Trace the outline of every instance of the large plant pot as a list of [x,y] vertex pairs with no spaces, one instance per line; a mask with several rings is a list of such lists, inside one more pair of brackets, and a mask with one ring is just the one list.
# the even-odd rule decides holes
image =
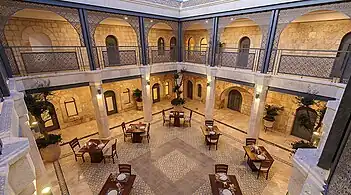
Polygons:
[[61,149],[59,145],[60,144],[51,144],[44,148],[41,148],[40,151],[42,157],[44,161],[50,162],[54,162],[54,161],[58,160],[61,154]]
[[143,110],[143,102],[136,102],[137,110]]
[[264,119],[264,127],[269,128],[273,128],[274,122],[276,121],[269,121]]
[[183,105],[176,105],[178,106],[174,106],[174,110],[179,112],[183,111]]

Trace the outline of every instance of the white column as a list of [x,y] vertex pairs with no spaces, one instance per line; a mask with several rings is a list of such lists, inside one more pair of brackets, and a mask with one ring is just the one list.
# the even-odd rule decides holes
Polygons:
[[92,97],[92,101],[94,108],[95,116],[98,129],[99,136],[102,138],[108,138],[110,135],[108,119],[107,115],[106,108],[103,91],[101,82],[102,81],[98,82],[94,81],[96,82],[91,82],[89,83],[91,95]]
[[215,67],[207,67],[207,83],[206,94],[205,113],[205,120],[213,120],[214,109],[215,99],[215,90],[216,84],[215,86],[216,78],[216,74],[217,68]]
[[36,179],[36,183],[37,191],[39,192],[46,187],[50,187],[50,183],[48,181],[47,173],[38,148],[34,137],[29,125],[29,119],[28,112],[24,99],[24,94],[20,92],[15,91],[11,91],[11,97],[13,98],[14,102],[14,106],[17,114],[19,118],[19,125],[21,130],[20,135],[20,136],[28,138],[30,147],[29,153],[34,165],[35,169]]
[[255,78],[255,85],[253,101],[251,109],[249,124],[249,128],[247,133],[247,137],[252,138],[258,138],[259,136],[260,131],[262,127],[262,120],[264,112],[265,104],[267,95],[268,87],[269,76],[267,75],[263,75],[257,74]]
[[151,95],[150,78],[150,66],[142,66],[140,67],[141,77],[142,93],[143,109],[144,117],[144,121],[147,122],[147,123],[152,121],[152,99]]

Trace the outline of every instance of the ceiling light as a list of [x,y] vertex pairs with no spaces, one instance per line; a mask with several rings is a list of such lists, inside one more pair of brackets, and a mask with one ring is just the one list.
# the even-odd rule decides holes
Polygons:
[[128,17],[124,17],[125,20],[128,20]]
[[229,19],[232,21],[235,19],[233,18]]
[[208,23],[208,20],[206,20],[205,23]]
[[153,21],[154,20],[150,20],[151,24]]

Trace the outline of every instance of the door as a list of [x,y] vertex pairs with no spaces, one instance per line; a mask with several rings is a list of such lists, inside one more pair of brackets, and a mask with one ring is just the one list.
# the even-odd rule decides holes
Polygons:
[[311,108],[307,107],[299,107],[296,111],[296,113],[292,130],[291,134],[300,138],[310,141],[312,137],[313,133],[312,131],[306,128],[303,124],[305,120],[310,120],[313,125],[315,124],[317,119],[317,115],[316,111]]
[[157,83],[153,85],[152,89],[152,93],[153,103],[161,101],[160,100],[160,85]]
[[49,109],[44,112],[41,114],[42,118],[45,122],[45,127],[46,131],[52,131],[60,128],[58,120],[55,109],[54,105],[52,103],[48,102],[49,104]]
[[193,99],[193,83],[189,80],[188,79],[187,86],[187,96],[189,99]]
[[331,76],[334,77],[340,77],[340,82],[345,83],[347,83],[350,78],[351,74],[351,54],[350,56],[351,48],[351,33],[347,33],[342,39],[339,47],[339,51],[342,51],[338,53],[334,62],[334,65],[333,70]]
[[174,37],[172,37],[170,41],[170,47],[171,57],[171,61],[177,61],[177,52],[176,52],[177,50],[176,45],[177,47],[176,42],[176,38]]
[[115,93],[112,91],[107,91],[105,92],[104,93],[105,105],[106,107],[107,115],[109,115],[113,114],[118,113],[116,99]]
[[105,42],[106,42],[107,52],[108,59],[109,63],[109,65],[118,65],[120,64],[120,60],[119,51],[118,42],[117,38],[112,35],[108,35],[110,36],[107,36]]
[[228,99],[228,103],[227,107],[230,109],[241,112],[242,97],[241,93],[237,90],[232,90],[229,92]]
[[250,39],[248,37],[244,37],[240,40],[239,45],[239,50],[237,62],[237,66],[240,67],[248,67],[249,47],[250,49]]

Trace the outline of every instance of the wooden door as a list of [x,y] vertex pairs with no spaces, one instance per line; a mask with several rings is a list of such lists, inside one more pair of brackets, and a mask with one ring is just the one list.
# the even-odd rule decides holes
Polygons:
[[232,90],[229,92],[228,99],[228,103],[227,107],[230,109],[241,112],[242,97],[241,94],[238,90]]
[[109,65],[119,65],[120,63],[119,49],[118,44],[117,38],[111,35],[107,36],[105,41],[106,43],[107,50],[108,62],[109,60]]
[[339,51],[335,59],[333,68],[331,76],[334,77],[340,78],[340,82],[345,83],[347,83],[350,78],[351,74],[351,33],[349,33],[345,35],[341,41],[339,48]]
[[244,37],[240,40],[239,47],[239,51],[237,61],[237,67],[247,67],[248,65],[249,50],[250,46],[250,39],[248,37]]
[[160,85],[157,83],[153,85],[152,89],[152,93],[153,103],[161,101],[160,100]]
[[189,80],[187,83],[187,96],[189,99],[193,99],[193,83]]
[[107,115],[109,115],[113,114],[118,113],[118,111],[117,106],[115,93],[112,91],[108,91],[104,92],[105,105],[106,107]]

